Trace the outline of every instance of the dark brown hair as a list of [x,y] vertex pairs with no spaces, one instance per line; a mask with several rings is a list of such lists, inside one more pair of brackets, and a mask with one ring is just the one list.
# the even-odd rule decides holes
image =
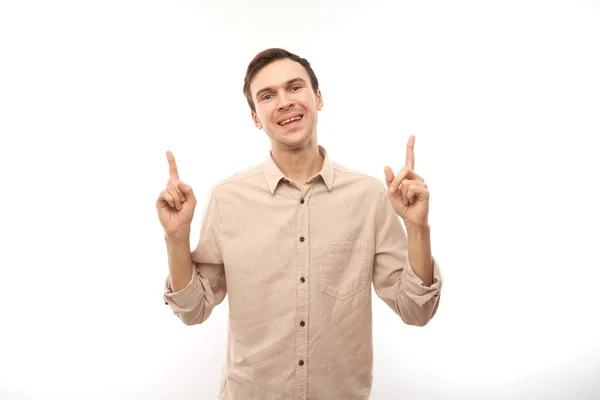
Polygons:
[[308,74],[310,79],[312,88],[315,94],[316,94],[319,88],[318,80],[308,61],[286,50],[279,48],[271,48],[258,53],[250,63],[249,63],[244,81],[243,92],[252,111],[256,112],[255,105],[250,92],[250,84],[258,72],[263,68],[273,62],[278,60],[287,58],[299,63],[304,67]]

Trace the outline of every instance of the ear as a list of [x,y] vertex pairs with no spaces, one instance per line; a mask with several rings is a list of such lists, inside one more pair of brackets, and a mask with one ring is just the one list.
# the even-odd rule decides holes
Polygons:
[[318,89],[316,96],[316,106],[317,110],[321,111],[323,107],[323,99],[322,94],[320,89]]
[[254,123],[257,129],[261,130],[262,129],[262,125],[259,119],[258,118],[257,114],[255,112],[251,112],[251,115]]

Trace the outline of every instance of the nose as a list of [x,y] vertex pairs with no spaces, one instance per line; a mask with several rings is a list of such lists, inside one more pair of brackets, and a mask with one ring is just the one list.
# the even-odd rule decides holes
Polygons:
[[295,104],[294,103],[291,97],[284,91],[278,97],[278,110],[280,111],[291,107]]

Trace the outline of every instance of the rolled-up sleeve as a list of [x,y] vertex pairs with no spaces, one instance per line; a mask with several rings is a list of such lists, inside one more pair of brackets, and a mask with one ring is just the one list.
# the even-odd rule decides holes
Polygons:
[[174,293],[170,287],[168,275],[165,281],[163,297],[165,304],[169,305],[174,313],[187,325],[201,324],[208,318],[215,307],[222,302],[225,297],[227,290],[223,260],[222,256],[220,232],[221,232],[219,211],[216,196],[213,189],[210,195],[202,218],[199,241],[195,249],[191,253],[193,266],[191,279],[187,286]]
[[375,249],[373,269],[373,283],[376,294],[409,325],[424,326],[431,320],[436,313],[439,303],[443,281],[439,265],[434,257],[434,282],[428,287],[414,272],[408,257],[408,239],[399,217],[395,212],[387,196],[387,191],[383,189],[378,201],[378,212],[375,229]]

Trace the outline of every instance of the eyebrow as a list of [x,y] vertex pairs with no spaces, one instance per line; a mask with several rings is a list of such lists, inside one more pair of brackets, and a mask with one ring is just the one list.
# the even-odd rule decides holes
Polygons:
[[[306,81],[303,79],[299,77],[295,78],[294,78],[287,81],[286,84],[288,86],[294,83],[299,82],[306,84]],[[262,93],[266,92],[271,91],[274,89],[270,87],[266,87],[264,88],[263,88],[258,91],[257,92],[255,96],[258,99]]]

